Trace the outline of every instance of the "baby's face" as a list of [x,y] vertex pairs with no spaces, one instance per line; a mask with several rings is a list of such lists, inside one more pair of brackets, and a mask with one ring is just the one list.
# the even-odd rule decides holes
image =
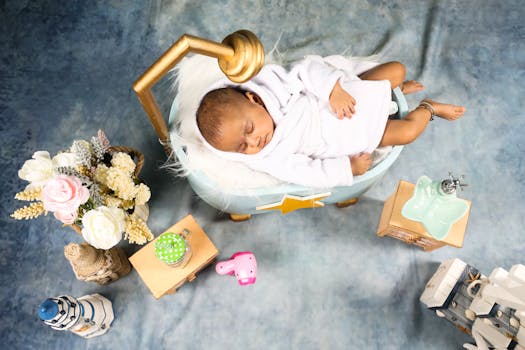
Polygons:
[[261,150],[269,143],[273,136],[274,128],[273,120],[262,103],[257,97],[250,93],[246,93],[247,101],[234,109],[220,127],[220,141],[213,146],[220,150],[230,152],[234,152],[246,154],[256,154]]

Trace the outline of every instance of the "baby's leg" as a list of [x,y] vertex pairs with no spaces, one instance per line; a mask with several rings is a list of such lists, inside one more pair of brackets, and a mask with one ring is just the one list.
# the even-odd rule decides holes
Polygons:
[[405,67],[402,63],[394,61],[381,64],[359,75],[360,78],[364,80],[389,80],[391,84],[391,88],[393,89],[401,85],[405,78],[406,71]]
[[395,61],[381,64],[359,75],[360,78],[364,80],[389,80],[391,85],[391,89],[395,89],[396,87],[400,87],[403,93],[406,94],[417,92],[423,90],[423,85],[416,81],[412,80],[408,81],[404,81],[406,73],[405,67],[402,63]]
[[465,107],[441,103],[430,100],[425,100],[420,106],[406,115],[404,119],[394,120],[388,120],[385,129],[382,139],[379,146],[387,146],[404,145],[413,142],[425,129],[432,116],[437,116],[449,120],[454,120],[460,118],[465,112]]

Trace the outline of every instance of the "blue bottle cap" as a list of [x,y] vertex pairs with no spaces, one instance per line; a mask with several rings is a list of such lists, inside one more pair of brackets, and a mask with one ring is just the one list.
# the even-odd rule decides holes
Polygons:
[[58,306],[54,300],[50,299],[46,299],[39,307],[38,314],[41,320],[45,320],[44,321],[52,319],[57,315],[59,310]]

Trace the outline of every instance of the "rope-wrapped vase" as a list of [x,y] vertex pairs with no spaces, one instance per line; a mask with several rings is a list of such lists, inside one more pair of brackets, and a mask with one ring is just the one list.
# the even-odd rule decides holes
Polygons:
[[64,255],[70,263],[77,279],[84,281],[93,282],[102,285],[108,284],[128,274],[131,270],[131,266],[124,252],[120,248],[116,247],[107,250],[97,249],[85,242],[80,244],[75,243],[71,243],[64,247]]

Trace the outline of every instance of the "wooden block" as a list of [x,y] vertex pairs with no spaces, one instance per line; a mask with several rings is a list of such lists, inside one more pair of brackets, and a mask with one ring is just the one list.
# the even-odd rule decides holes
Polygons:
[[380,221],[377,233],[380,236],[384,236],[386,233],[388,228],[392,213],[392,210],[394,203],[397,191],[396,189],[396,192],[391,195],[387,200],[384,205],[382,213],[380,219]]
[[468,209],[465,215],[452,225],[448,235],[441,240],[437,240],[428,233],[420,222],[409,220],[402,215],[401,211],[405,203],[412,197],[415,185],[404,181],[400,181],[396,190],[387,200],[384,205],[377,231],[377,235],[381,237],[387,235],[402,240],[407,243],[416,245],[421,247],[426,251],[431,251],[446,245],[454,246],[458,248],[462,247],[471,206],[471,201],[466,201],[468,204]]
[[157,299],[164,295],[173,293],[183,284],[187,281],[192,281],[197,273],[212,262],[218,254],[218,250],[192,216],[189,215],[163,232],[180,232],[185,228],[191,232],[191,238],[188,240],[192,250],[192,256],[185,267],[171,267],[159,260],[154,253],[154,244],[157,238],[149,243],[129,258],[130,262],[146,285]]

